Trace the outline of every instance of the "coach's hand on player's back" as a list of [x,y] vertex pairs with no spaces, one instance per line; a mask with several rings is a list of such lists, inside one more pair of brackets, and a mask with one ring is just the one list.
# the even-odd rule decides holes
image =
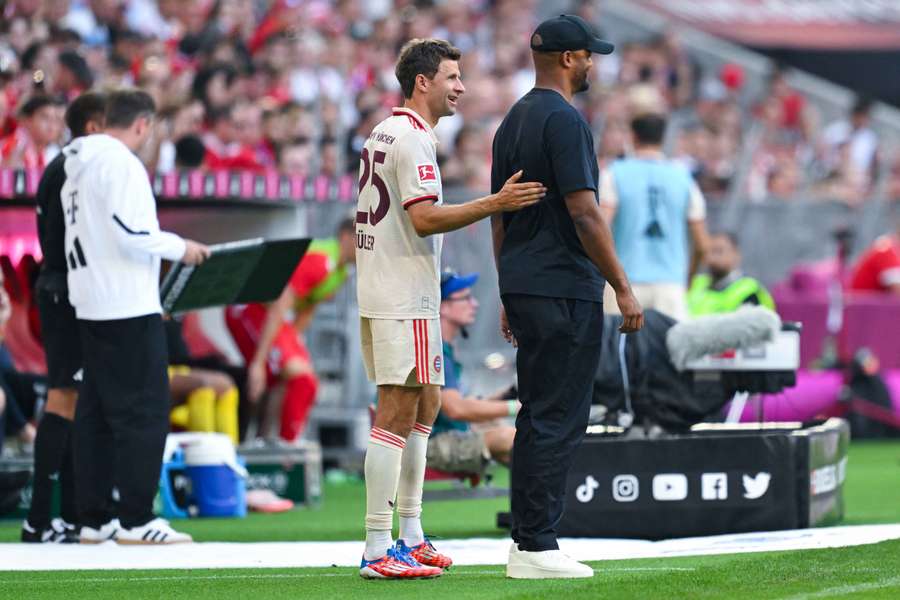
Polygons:
[[519,210],[525,208],[534,204],[546,195],[547,188],[542,184],[538,182],[517,183],[524,173],[521,169],[507,180],[502,189],[495,195],[495,199],[497,210],[506,212]]
[[633,293],[630,287],[616,291],[616,301],[623,318],[622,324],[618,330],[623,333],[632,333],[638,331],[643,327],[644,323],[643,309]]
[[210,250],[208,246],[195,241],[185,239],[186,247],[185,252],[180,262],[190,265],[198,265],[203,263],[210,255]]

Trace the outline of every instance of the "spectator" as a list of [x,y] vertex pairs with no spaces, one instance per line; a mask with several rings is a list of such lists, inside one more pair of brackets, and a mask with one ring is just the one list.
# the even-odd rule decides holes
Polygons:
[[454,271],[446,270],[442,273],[440,317],[445,371],[445,383],[441,390],[441,408],[428,443],[427,462],[429,467],[449,472],[480,473],[490,458],[505,465],[509,463],[516,429],[506,419],[517,414],[520,405],[510,390],[505,389],[487,398],[478,397],[468,394],[462,375],[462,366],[456,357],[456,341],[459,336],[467,337],[466,328],[474,324],[479,306],[470,288],[478,281],[478,273],[461,276]]
[[206,149],[201,139],[195,135],[186,135],[176,141],[174,146],[175,150],[175,167],[179,169],[197,169],[204,166],[206,155]]
[[[702,260],[707,242],[705,199],[685,167],[665,158],[662,152],[662,142],[666,124],[665,118],[658,115],[642,115],[633,119],[631,125],[635,156],[617,161],[602,175],[600,186],[601,209],[613,232],[617,252],[637,298],[643,307],[656,309],[677,320],[687,318],[686,287]],[[607,296],[604,302],[607,312],[615,310],[614,297]]]
[[275,158],[270,148],[264,141],[262,123],[262,109],[256,104],[242,100],[236,104],[232,113],[232,120],[236,140],[240,145],[240,154],[245,155],[252,160],[251,164],[254,168],[275,167]]
[[809,106],[805,96],[793,89],[787,81],[787,69],[782,65],[775,65],[769,77],[768,88],[765,96],[757,106],[757,114],[770,113],[769,124],[775,127],[782,134],[794,140],[807,141],[813,139],[812,133],[815,123],[815,117],[812,110]]
[[[206,165],[212,169],[238,169],[259,170],[265,167],[260,161],[262,148],[260,143],[255,149],[242,141],[259,140],[258,133],[250,130],[256,111],[246,109],[244,104],[235,105],[231,104],[218,109],[213,109],[209,114],[211,128],[202,139],[206,150]],[[243,117],[245,121],[238,120]],[[257,126],[257,131],[262,127]],[[245,112],[248,116],[244,117]]]
[[774,301],[769,293],[759,281],[742,273],[741,268],[742,259],[738,239],[734,234],[725,232],[711,234],[705,260],[708,272],[694,276],[688,295],[688,309],[691,317],[734,311],[744,304],[760,305],[775,311]]
[[59,151],[59,143],[64,129],[63,116],[63,109],[60,103],[49,96],[34,96],[24,102],[19,111],[19,125],[14,131],[0,142],[0,164],[7,167],[43,169],[46,165]]
[[314,150],[309,138],[299,138],[283,146],[279,156],[278,166],[281,172],[292,175],[308,176],[313,172]]
[[841,197],[860,198],[869,187],[875,172],[879,142],[878,136],[870,125],[872,100],[866,97],[858,97],[848,118],[834,122],[827,126],[821,136],[819,156],[827,180],[836,180],[849,188],[846,192],[837,194]]
[[870,98],[860,96],[857,99],[848,118],[834,122],[827,126],[822,134],[822,142],[825,155],[823,159],[828,166],[833,166],[839,161],[839,157],[834,154],[836,149],[845,144],[849,144],[851,149],[849,157],[855,168],[862,172],[867,173],[871,172],[874,167],[879,143],[878,136],[871,127],[871,110],[873,102]]
[[78,52],[67,50],[59,54],[57,72],[54,88],[57,92],[70,101],[85,91],[91,88],[93,84],[93,75],[85,59]]

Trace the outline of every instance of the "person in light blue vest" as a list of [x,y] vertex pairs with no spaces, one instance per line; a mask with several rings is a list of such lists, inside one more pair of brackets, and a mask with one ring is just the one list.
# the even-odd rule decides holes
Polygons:
[[[656,309],[677,320],[684,320],[688,315],[686,298],[687,284],[702,260],[707,243],[705,199],[686,167],[666,158],[662,151],[662,142],[666,126],[665,117],[655,114],[644,114],[634,118],[631,123],[634,151],[633,155],[616,161],[602,174],[600,185],[601,209],[613,232],[616,250],[638,300],[645,309]],[[608,312],[615,312],[615,301],[603,303]]]

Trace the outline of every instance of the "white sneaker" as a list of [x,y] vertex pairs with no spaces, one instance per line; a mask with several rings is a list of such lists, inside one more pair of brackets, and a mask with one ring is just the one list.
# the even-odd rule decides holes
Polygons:
[[520,550],[514,543],[510,550],[506,573],[507,578],[522,579],[577,578],[591,578],[594,573],[592,568],[569,557],[559,550],[554,550],[534,552]]
[[166,520],[161,518],[156,518],[144,525],[127,529],[121,528],[116,537],[117,543],[127,545],[151,545],[189,543],[193,541],[191,535],[175,531]]
[[122,529],[118,519],[113,519],[98,529],[82,526],[80,530],[80,542],[83,544],[98,544],[110,540],[115,540],[118,532]]

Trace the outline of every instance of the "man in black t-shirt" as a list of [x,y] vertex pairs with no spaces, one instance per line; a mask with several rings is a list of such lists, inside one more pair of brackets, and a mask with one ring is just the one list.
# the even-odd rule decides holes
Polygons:
[[508,578],[591,577],[594,571],[559,552],[555,529],[562,515],[566,476],[575,450],[584,436],[588,421],[593,378],[599,364],[603,321],[602,298],[605,278],[611,285],[624,318],[620,332],[636,332],[643,324],[642,312],[616,256],[611,235],[601,215],[597,199],[599,175],[592,133],[583,116],[570,104],[573,95],[587,89],[592,53],[610,54],[614,46],[599,39],[587,23],[576,16],[563,15],[540,24],[531,39],[537,79],[535,87],[512,107],[495,135],[493,146],[492,187],[496,192],[515,171],[524,170],[523,179],[542,182],[548,189],[543,201],[521,211],[491,217],[502,304],[501,331],[508,341],[518,345],[517,367],[522,408],[517,416],[511,473],[512,544],[507,569]]
[[[64,215],[60,194],[66,178],[64,153],[60,153],[45,169],[36,193],[38,233],[44,259],[36,284],[36,295],[41,325],[41,334],[47,361],[49,390],[44,414],[39,424],[36,437],[33,494],[28,517],[23,523],[21,538],[23,542],[77,543],[79,539],[74,526],[76,518],[71,443],[71,429],[78,395],[77,388],[82,367],[82,352],[74,311],[68,300],[66,255],[64,250],[65,219],[74,215]],[[97,93],[85,93],[75,99],[66,111],[65,119],[73,139],[102,130],[106,97]],[[61,487],[61,521],[51,523],[50,512],[53,483],[58,477]]]

